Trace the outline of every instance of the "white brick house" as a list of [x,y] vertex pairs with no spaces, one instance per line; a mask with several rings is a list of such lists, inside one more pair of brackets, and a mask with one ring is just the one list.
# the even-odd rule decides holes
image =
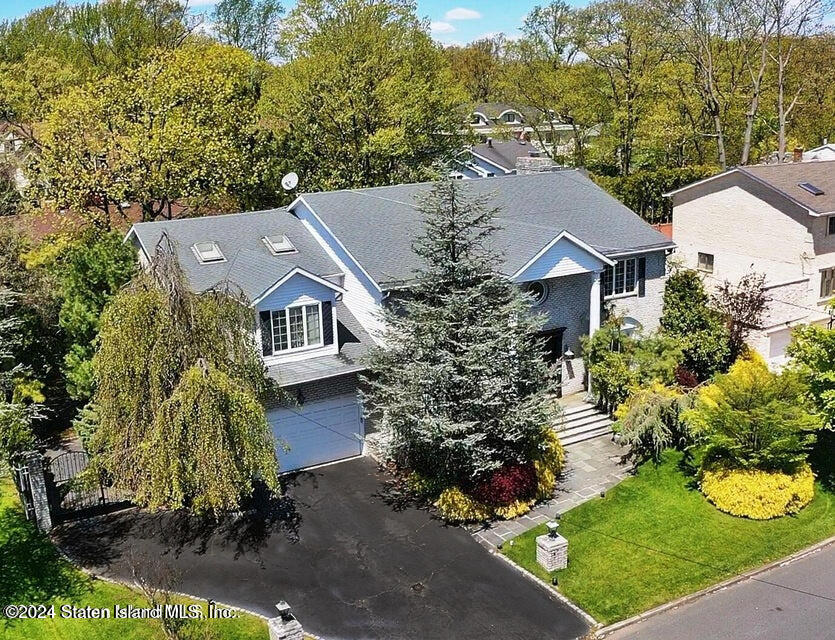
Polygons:
[[[301,194],[285,209],[135,224],[127,237],[147,261],[164,235],[171,241],[193,289],[201,292],[227,282],[239,287],[252,303],[256,338],[269,374],[297,400],[298,404],[266,407],[275,435],[289,444],[290,451],[278,450],[280,466],[285,471],[362,454],[365,428],[357,392],[357,374],[365,369],[364,355],[379,339],[384,328],[383,309],[409,286],[420,263],[411,245],[424,226],[417,203],[432,183]],[[563,394],[582,390],[586,381],[580,356],[580,337],[594,332],[600,326],[603,304],[607,301],[628,317],[629,327],[654,329],[660,316],[666,256],[674,244],[576,170],[467,181],[467,189],[478,196],[490,195],[499,229],[492,239],[502,256],[499,272],[532,294],[532,309],[546,315],[542,335],[547,360],[562,363]]]
[[677,246],[676,254],[685,264],[702,272],[708,285],[713,286],[727,280],[734,283],[751,271],[766,275],[766,290],[771,300],[760,329],[753,333],[748,343],[773,364],[782,364],[793,327],[806,323],[829,323],[829,313],[827,307],[835,295],[835,161],[752,166],[736,168],[669,193],[673,201],[673,239]]

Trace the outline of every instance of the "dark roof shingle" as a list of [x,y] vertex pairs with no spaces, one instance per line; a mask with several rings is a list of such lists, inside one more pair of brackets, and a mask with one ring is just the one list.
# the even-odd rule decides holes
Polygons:
[[[739,171],[748,174],[817,213],[829,213],[835,211],[835,161],[817,161],[808,162],[789,163],[740,167]],[[825,193],[816,196],[798,185],[806,182],[811,183]]]

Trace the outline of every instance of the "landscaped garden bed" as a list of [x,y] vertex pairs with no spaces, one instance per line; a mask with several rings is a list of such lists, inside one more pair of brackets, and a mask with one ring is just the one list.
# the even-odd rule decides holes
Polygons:
[[695,472],[683,463],[683,453],[669,449],[661,455],[660,465],[649,461],[638,468],[636,476],[625,480],[602,498],[595,499],[562,514],[559,532],[569,540],[569,567],[551,574],[538,565],[535,559],[535,538],[546,532],[544,525],[531,530],[504,545],[502,552],[515,562],[550,584],[555,576],[558,581],[557,589],[602,623],[612,623],[713,584],[736,574],[790,554],[835,534],[835,491],[818,483],[813,500],[796,515],[760,521],[736,517],[720,512],[699,491]]

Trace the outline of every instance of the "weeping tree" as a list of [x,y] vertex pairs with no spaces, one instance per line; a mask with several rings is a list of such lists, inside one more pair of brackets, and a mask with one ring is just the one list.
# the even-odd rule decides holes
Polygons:
[[383,416],[383,427],[391,437],[390,455],[399,465],[448,486],[470,486],[505,465],[529,463],[542,453],[550,414],[546,391],[551,374],[542,357],[542,345],[534,338],[542,319],[530,312],[530,304],[520,289],[498,273],[501,258],[489,245],[496,228],[488,199],[471,195],[463,184],[450,179],[436,185],[419,205],[425,219],[425,229],[412,248],[424,263],[401,307],[388,312],[388,330],[383,346],[372,352],[367,400],[370,410]]
[[95,403],[98,424],[89,444],[99,467],[111,475],[116,485],[131,492],[138,503],[154,508],[188,508],[193,511],[214,513],[235,508],[252,492],[256,478],[274,490],[277,486],[277,464],[273,440],[261,401],[269,388],[254,340],[252,310],[244,297],[227,286],[199,294],[191,292],[170,243],[164,237],[147,268],[140,273],[107,305],[100,322],[100,345],[93,362],[97,383]]

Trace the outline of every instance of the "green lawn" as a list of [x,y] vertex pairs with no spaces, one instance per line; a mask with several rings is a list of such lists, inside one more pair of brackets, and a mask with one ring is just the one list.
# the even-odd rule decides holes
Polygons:
[[[634,477],[628,478],[602,498],[596,498],[565,513],[560,521],[560,533],[569,540],[569,567],[556,573],[559,590],[601,622],[612,623],[713,584],[743,571],[782,557],[835,534],[835,494],[818,484],[814,500],[796,516],[767,521],[752,521],[723,514],[710,505],[693,485],[692,476],[682,471],[681,453],[670,451],[665,454],[662,464],[645,463]],[[516,538],[512,544],[504,544],[503,553],[550,584],[552,576],[535,562],[535,537],[545,532],[545,526],[541,526]]]
[[[38,532],[23,516],[16,492],[10,478],[0,477],[0,604],[55,604],[56,619],[10,621],[0,616],[0,638],[12,640],[110,640],[117,638],[136,640],[164,640],[165,636],[160,622],[155,620],[128,620],[60,619],[58,609],[61,604],[111,608],[114,604],[144,607],[148,602],[137,592],[124,586],[91,579],[59,556],[48,538]],[[228,620],[202,620],[190,621],[183,634],[186,638],[222,640],[265,640],[268,636],[265,622],[257,617],[240,613],[237,618]],[[199,603],[195,600],[179,599],[178,602]]]

